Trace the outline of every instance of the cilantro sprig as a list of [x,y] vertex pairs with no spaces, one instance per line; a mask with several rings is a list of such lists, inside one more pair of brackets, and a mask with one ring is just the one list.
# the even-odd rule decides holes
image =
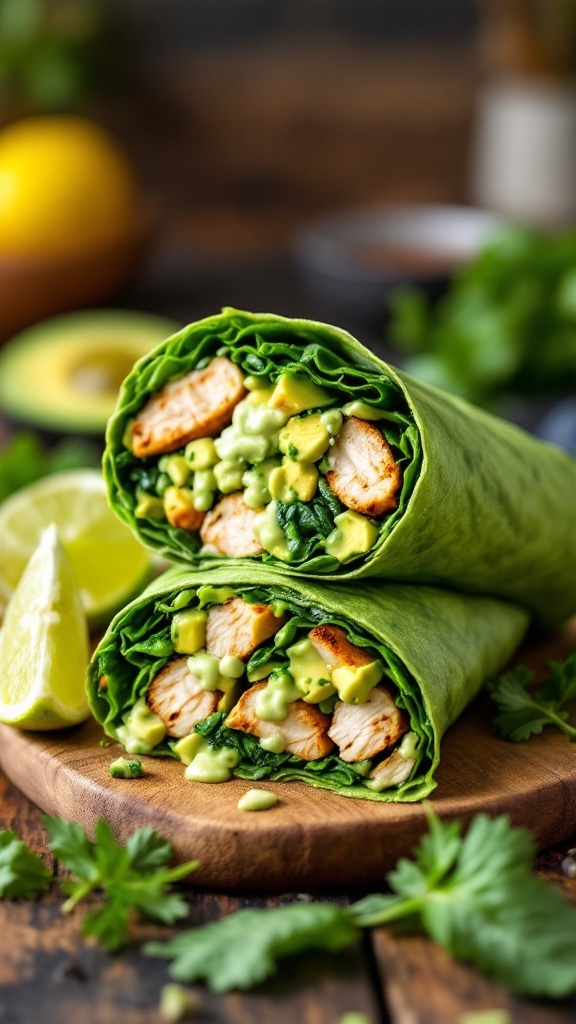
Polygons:
[[516,742],[526,740],[532,735],[539,734],[546,725],[554,725],[564,733],[572,742],[576,742],[576,728],[569,723],[569,712],[563,709],[567,703],[576,699],[576,651],[563,662],[551,661],[545,663],[550,676],[536,689],[532,689],[535,677],[534,671],[522,665],[501,676],[488,687],[490,695],[497,705],[499,712],[493,720],[500,735]]
[[11,830],[7,829],[0,832],[0,898],[12,900],[17,899],[25,899],[34,900],[49,889],[52,879],[51,871],[43,864],[42,859],[27,848],[26,844]]
[[390,925],[401,921],[411,929],[423,930],[452,956],[472,963],[490,977],[523,995],[561,997],[576,989],[576,908],[564,901],[560,894],[533,874],[534,844],[528,832],[512,827],[506,815],[492,819],[483,814],[476,816],[464,838],[458,822],[443,823],[428,809],[429,831],[415,850],[413,860],[402,859],[386,880],[393,892],[369,896],[347,909],[324,903],[306,903],[270,910],[243,910],[199,928],[183,932],[165,943],[151,942],[144,947],[146,955],[171,958],[170,975],[180,982],[205,981],[217,992],[248,988],[274,973],[282,957],[314,948],[339,949],[354,941],[361,928]]
[[112,952],[121,948],[127,941],[129,924],[133,910],[138,911],[143,917],[169,925],[188,915],[188,907],[183,895],[170,891],[170,884],[183,878],[198,867],[198,860],[168,868],[173,852],[171,844],[149,827],[138,829],[127,841],[125,846],[118,844],[108,822],[102,818],[95,826],[95,843],[89,840],[83,828],[77,823],[64,821],[56,817],[44,817],[44,823],[49,833],[51,851],[71,873],[72,877],[60,883],[68,898],[61,908],[67,914],[96,890],[104,897],[99,907],[85,915],[81,934],[95,937],[105,949]]

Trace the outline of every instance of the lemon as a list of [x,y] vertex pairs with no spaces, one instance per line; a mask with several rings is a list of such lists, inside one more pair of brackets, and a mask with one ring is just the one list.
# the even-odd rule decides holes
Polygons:
[[0,721],[25,729],[46,730],[75,725],[89,716],[85,685],[86,666],[89,658],[87,624],[69,560],[59,540],[55,526],[51,525],[43,533],[38,546],[32,555],[8,606],[0,639]]
[[131,165],[111,137],[99,126],[85,119],[71,116],[45,116],[28,118],[13,123],[0,132],[0,251],[11,254],[46,255],[71,254],[97,249],[125,236],[136,220],[137,190]]
[[15,493],[0,506],[0,578],[3,582],[3,590],[15,588],[45,528],[54,522],[71,563],[81,596],[82,603],[91,625],[101,624],[141,588],[151,571],[152,560],[149,553],[108,508],[105,485],[100,472],[86,469],[63,472],[46,477]]

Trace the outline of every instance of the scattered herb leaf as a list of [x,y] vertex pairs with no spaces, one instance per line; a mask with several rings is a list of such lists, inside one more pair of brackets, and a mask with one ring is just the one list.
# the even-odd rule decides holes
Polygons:
[[175,980],[188,982],[204,979],[213,991],[224,992],[234,989],[247,989],[263,981],[277,970],[277,961],[286,956],[314,949],[337,951],[347,946],[358,937],[358,930],[348,912],[336,905],[324,903],[299,903],[289,906],[271,909],[244,909],[198,928],[180,933],[166,943],[152,942],[144,946],[144,954],[173,959],[169,972]]
[[405,365],[414,375],[483,405],[495,405],[501,395],[565,392],[572,387],[576,370],[576,231],[549,236],[529,227],[514,226],[499,232],[478,253],[475,258],[455,273],[445,296],[434,305],[421,290],[410,288],[398,290],[392,298],[391,338],[410,357]]
[[491,819],[484,814],[476,815],[465,837],[461,836],[459,822],[444,823],[428,808],[429,831],[414,852],[414,860],[402,859],[387,879],[393,894],[368,896],[349,909],[358,926],[381,926],[406,918],[419,925],[454,958],[471,962],[490,978],[523,995],[561,998],[576,989],[576,908],[533,873],[534,845],[528,831],[511,827],[507,815]]
[[61,910],[66,914],[94,891],[100,890],[104,897],[102,905],[84,917],[82,934],[94,936],[107,951],[116,951],[127,942],[131,914],[134,909],[145,917],[168,925],[188,915],[188,907],[182,895],[170,891],[169,884],[186,876],[198,866],[197,860],[171,868],[166,867],[173,856],[171,844],[148,827],[137,830],[128,840],[125,846],[118,844],[107,821],[101,818],[95,826],[95,842],[90,841],[81,825],[54,817],[44,817],[44,822],[51,838],[50,847],[55,856],[72,872],[72,879],[61,884],[68,897]]
[[51,873],[38,856],[28,849],[27,845],[11,830],[7,829],[0,831],[0,898],[11,900],[16,899],[36,899],[49,888],[52,880]]
[[563,710],[565,703],[576,699],[576,652],[562,662],[550,661],[546,663],[550,675],[537,690],[530,690],[535,677],[531,670],[521,665],[489,684],[488,691],[500,710],[493,721],[500,734],[516,742],[528,739],[531,735],[540,734],[545,725],[556,725],[572,742],[576,742],[576,728],[569,724],[567,711]]

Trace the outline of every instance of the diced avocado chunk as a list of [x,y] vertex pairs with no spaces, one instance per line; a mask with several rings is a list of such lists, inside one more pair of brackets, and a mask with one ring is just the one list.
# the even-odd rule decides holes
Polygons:
[[271,501],[264,512],[256,518],[253,527],[253,531],[256,538],[265,550],[281,561],[290,561],[290,552],[285,535],[276,517],[277,505],[276,501]]
[[184,510],[194,510],[194,492],[190,489],[186,487],[182,487],[170,486],[165,490],[163,498],[164,508],[167,518],[173,517]]
[[354,400],[344,405],[342,410],[345,416],[349,417],[353,416],[370,421],[377,421],[386,417],[386,411],[359,400]]
[[270,407],[278,409],[290,415],[310,409],[324,406],[330,404],[333,400],[332,396],[323,388],[317,385],[303,374],[296,374],[284,373],[278,378],[272,395],[269,400]]
[[164,502],[162,498],[152,496],[143,491],[138,490],[137,493],[137,503],[134,512],[135,518],[144,518],[162,520],[165,518],[165,513]]
[[213,506],[215,492],[217,488],[217,483],[214,471],[210,468],[194,471],[194,508],[199,511],[207,511]]
[[383,675],[383,665],[377,660],[364,665],[356,666],[341,665],[333,669],[331,675],[332,682],[342,702],[352,704],[365,703],[369,696],[371,691],[380,681]]
[[266,387],[251,391],[247,397],[247,400],[253,405],[267,405],[273,393],[274,389],[273,387]]
[[207,613],[199,609],[190,609],[174,614],[171,624],[171,638],[175,651],[182,654],[193,654],[205,647],[205,641]]
[[308,416],[291,418],[279,434],[279,446],[281,451],[297,462],[313,463],[320,459],[329,447],[330,433],[322,421],[320,413],[315,413]]
[[174,745],[172,749],[174,753],[184,765],[188,766],[199,751],[203,749],[207,746],[206,741],[197,733],[193,732],[179,740]]
[[159,461],[159,468],[161,472],[167,474],[174,485],[181,488],[187,484],[191,474],[191,466],[187,459],[181,455],[169,455],[162,457]]
[[288,648],[287,653],[290,659],[289,670],[296,686],[302,695],[302,700],[313,705],[333,695],[336,691],[329,678],[329,670],[309,639],[305,638]]
[[379,534],[379,529],[364,516],[352,510],[348,510],[335,517],[335,529],[328,536],[325,543],[327,553],[343,562],[359,554],[368,552],[375,544]]
[[118,738],[129,754],[147,754],[164,739],[166,732],[163,720],[158,715],[151,711],[143,696],[134,705],[123,717],[123,725],[118,727],[116,731]]
[[188,468],[195,471],[209,468],[214,466],[219,461],[213,438],[199,438],[188,443],[185,449],[185,456],[189,463]]
[[307,501],[311,500],[317,490],[318,476],[318,470],[312,463],[296,462],[285,458],[281,466],[272,472],[269,479],[269,488],[271,496],[274,501],[280,501],[287,504],[296,500]]
[[141,777],[145,774],[141,760],[137,759],[128,760],[121,756],[109,765],[109,773],[111,777],[129,779]]

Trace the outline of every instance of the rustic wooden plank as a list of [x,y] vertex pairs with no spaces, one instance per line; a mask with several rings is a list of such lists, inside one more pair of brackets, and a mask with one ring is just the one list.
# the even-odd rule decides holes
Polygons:
[[576,998],[555,1005],[549,1002],[522,999],[514,997],[503,988],[491,983],[471,967],[451,960],[440,948],[422,937],[395,937],[392,932],[381,929],[374,933],[373,941],[382,982],[389,1004],[392,1024],[459,1024],[461,1015],[468,1012],[495,1009],[507,1010],[513,1024],[572,1024],[576,1018]]
[[[53,894],[38,903],[1,904],[0,909],[0,1019],[16,1024],[39,1020],[44,1024],[75,1024],[83,1016],[93,1024],[104,1024],[121,1019],[124,1024],[158,1024],[158,993],[168,978],[166,961],[144,958],[136,944],[151,938],[166,938],[169,930],[142,924],[133,927],[134,944],[114,957],[78,937],[78,929],[83,911],[79,908],[69,918],[60,915],[60,900]],[[268,1024],[272,1019],[280,1024],[322,1024],[326,1021],[337,1021],[342,1014],[353,1010],[364,1012],[377,1024],[379,1012],[360,943],[340,955],[316,955],[285,962],[280,975],[251,993],[218,996],[201,987],[192,987],[198,996],[203,1019],[231,1024]],[[190,925],[199,924],[235,910],[245,901],[222,895],[192,893]],[[264,905],[265,900],[250,900],[250,904]]]

